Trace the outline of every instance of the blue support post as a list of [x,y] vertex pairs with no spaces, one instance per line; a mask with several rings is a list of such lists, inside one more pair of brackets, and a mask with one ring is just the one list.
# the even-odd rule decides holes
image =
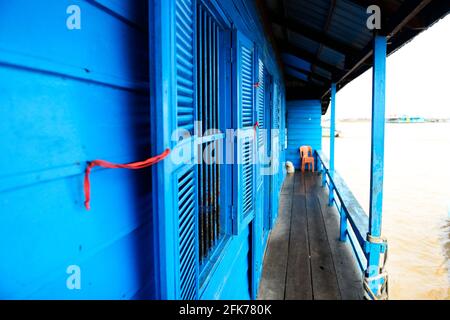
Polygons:
[[336,122],[335,115],[336,91],[336,84],[332,82],[331,89],[331,106],[330,133],[330,154],[329,171],[334,172],[334,166],[335,138],[335,120]]
[[371,153],[371,170],[370,193],[369,230],[368,240],[366,249],[368,266],[367,264],[366,277],[368,277],[368,286],[375,295],[379,295],[380,287],[385,280],[381,278],[372,278],[378,276],[380,272],[380,256],[386,249],[385,244],[381,239],[382,213],[383,187],[384,161],[385,112],[385,106],[386,52],[386,37],[377,35],[374,40],[374,53],[372,107],[372,130]]
[[[334,167],[335,151],[335,113],[336,91],[336,84],[332,82],[331,89],[331,108],[330,113],[331,111],[330,128],[330,151],[329,172],[332,177],[333,177],[335,165]],[[330,207],[333,203],[334,195],[333,190],[333,186],[331,182],[329,185],[329,205]]]

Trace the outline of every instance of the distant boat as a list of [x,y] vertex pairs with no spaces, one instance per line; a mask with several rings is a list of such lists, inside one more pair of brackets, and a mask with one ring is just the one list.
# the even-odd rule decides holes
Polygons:
[[393,117],[387,118],[387,122],[390,123],[422,123],[426,122],[425,118],[421,117],[413,117],[405,116],[401,116],[399,117]]

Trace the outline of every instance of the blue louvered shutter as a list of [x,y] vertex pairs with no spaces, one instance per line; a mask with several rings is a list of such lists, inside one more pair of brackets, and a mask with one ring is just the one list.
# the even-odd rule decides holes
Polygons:
[[178,177],[177,182],[178,192],[177,196],[178,218],[178,235],[179,269],[179,298],[183,300],[191,300],[197,298],[198,286],[197,248],[196,244],[197,240],[196,213],[196,194],[195,171],[192,167]]
[[237,30],[235,33],[235,58],[236,64],[235,77],[237,100],[236,106],[237,110],[235,122],[236,128],[241,130],[241,133],[245,134],[246,138],[237,140],[236,147],[237,163],[235,164],[236,180],[237,183],[235,197],[235,201],[236,205],[234,217],[234,233],[238,234],[242,227],[248,224],[254,215],[255,207],[255,172],[254,168],[255,148],[254,125],[256,121],[255,110],[255,90],[254,86],[255,82],[254,69],[255,66],[254,47],[253,43]]
[[[197,168],[192,164],[187,164],[178,169],[176,177],[177,199],[177,217],[176,221],[178,228],[177,255],[177,299],[198,299],[198,238],[197,215],[198,208],[197,201]],[[177,128],[189,131],[192,136],[194,132],[194,124],[196,104],[196,69],[195,52],[196,16],[196,2],[192,0],[175,0],[175,38],[176,98],[176,118]]]
[[274,87],[274,101],[273,118],[274,116],[273,127],[275,129],[279,129],[280,127],[280,98],[279,93],[278,86],[275,82]]
[[[265,116],[265,98],[266,93],[265,88],[265,69],[263,61],[260,59],[258,59],[258,78],[257,101],[257,120],[259,125],[257,147],[258,147],[257,154],[261,156],[265,152],[264,137],[264,129],[266,129]],[[257,176],[257,183],[258,189],[263,182],[263,177],[260,173]]]

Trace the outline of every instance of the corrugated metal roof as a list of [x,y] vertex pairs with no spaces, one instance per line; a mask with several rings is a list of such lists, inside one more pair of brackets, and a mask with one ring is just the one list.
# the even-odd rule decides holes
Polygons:
[[317,74],[321,76],[326,78],[331,79],[332,75],[332,73],[325,70],[319,67],[315,66],[314,69]]
[[[286,73],[302,82],[301,88],[306,87],[314,91],[318,99],[322,99],[325,112],[329,95],[329,85],[332,81],[338,83],[338,90],[369,68],[371,67],[371,44],[373,37],[373,31],[368,29],[366,23],[369,16],[367,12],[368,6],[374,3],[380,6],[383,24],[381,32],[387,35],[389,40],[388,54],[393,52],[450,11],[450,1],[445,0],[300,0],[255,0],[258,5],[265,6],[265,11],[269,13],[274,36],[281,53],[289,54],[303,60],[312,66],[308,77],[301,76],[289,65],[290,70]],[[290,94],[289,90],[296,95],[301,95],[304,91],[290,87],[287,94],[289,100]],[[293,60],[283,58],[285,65]],[[302,98],[295,95],[294,99]]]
[[285,0],[285,7],[287,15],[298,21],[299,21],[310,27],[315,28],[321,31],[326,21],[327,14],[329,10],[330,1],[326,0],[317,0],[313,1],[307,0],[299,0],[295,1],[289,0]]
[[372,38],[372,33],[366,26],[367,16],[366,9],[359,6],[356,6],[351,2],[344,0],[338,0],[332,17],[330,22],[330,26],[327,32],[330,36],[340,41],[346,42],[358,49],[363,49]]
[[345,59],[345,55],[338,52],[325,46],[323,46],[318,54],[318,58],[321,60],[326,61],[331,64],[336,66],[339,68],[343,69],[344,67]]
[[317,42],[311,40],[297,33],[293,32],[289,32],[289,42],[295,46],[296,47],[304,50],[312,54],[316,54],[319,48],[320,44]]

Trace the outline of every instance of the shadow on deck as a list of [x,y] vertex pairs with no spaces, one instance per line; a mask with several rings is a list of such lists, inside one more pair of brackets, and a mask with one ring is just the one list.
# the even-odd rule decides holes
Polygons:
[[268,243],[264,261],[263,273],[259,291],[258,299],[262,300],[271,299],[277,300],[344,299],[362,299],[362,275],[351,250],[350,244],[339,241],[339,214],[335,207],[328,207],[328,194],[327,189],[321,187],[321,178],[320,174],[296,172],[287,176],[281,192],[278,222],[271,233]]

